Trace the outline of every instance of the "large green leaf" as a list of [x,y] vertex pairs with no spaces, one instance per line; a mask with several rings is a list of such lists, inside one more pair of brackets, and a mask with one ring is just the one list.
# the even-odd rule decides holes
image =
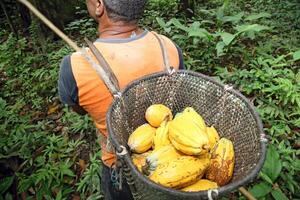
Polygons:
[[246,32],[259,32],[265,30],[269,30],[270,28],[270,27],[262,25],[256,24],[252,24],[248,25],[241,25],[234,28],[238,31],[238,35],[239,34]]
[[262,18],[266,18],[271,17],[271,14],[264,12],[260,12],[262,13],[254,14],[253,14],[247,17],[245,20],[249,21],[256,20]]
[[241,20],[244,15],[244,12],[241,12],[236,15],[232,16],[224,16],[222,19],[223,22],[228,22],[237,23]]
[[220,34],[220,35],[223,41],[226,45],[228,45],[235,39],[235,35],[231,34],[232,33],[223,32],[221,33]]
[[272,188],[272,186],[270,184],[263,182],[261,183],[260,183],[256,185],[252,188],[249,191],[257,198],[263,197],[269,193],[271,192]]
[[14,178],[13,176],[8,176],[10,177],[5,177],[4,179],[0,180],[0,194],[4,194],[8,188],[12,185]]
[[275,181],[280,174],[282,167],[282,165],[279,154],[276,149],[274,145],[270,145],[267,151],[267,155],[265,163],[263,167],[262,172],[266,174],[274,183]]
[[271,193],[274,199],[277,200],[289,200],[288,196],[287,198],[286,196],[280,189],[276,189],[271,192]]
[[293,60],[295,61],[300,60],[300,50],[299,50],[293,53]]
[[189,31],[189,28],[182,24],[178,19],[174,18],[173,18],[169,21],[172,22],[173,25],[177,28],[187,32]]
[[201,28],[191,27],[188,32],[188,36],[191,37],[197,37],[204,38],[208,38],[210,34],[206,29]]
[[161,18],[157,17],[156,20],[158,23],[162,28],[166,27],[166,25],[165,21]]
[[259,175],[260,177],[261,178],[268,183],[273,184],[273,181],[269,178],[271,177],[267,177],[269,176],[261,171]]
[[217,54],[218,57],[224,55],[224,47],[226,46],[224,42],[220,41],[221,42],[218,42],[216,46]]

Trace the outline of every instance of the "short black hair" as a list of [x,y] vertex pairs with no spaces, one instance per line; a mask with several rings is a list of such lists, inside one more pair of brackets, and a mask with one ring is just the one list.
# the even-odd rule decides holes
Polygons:
[[103,0],[108,14],[108,17],[115,21],[120,21],[128,23],[137,23],[142,16],[144,12],[145,6],[147,0]]

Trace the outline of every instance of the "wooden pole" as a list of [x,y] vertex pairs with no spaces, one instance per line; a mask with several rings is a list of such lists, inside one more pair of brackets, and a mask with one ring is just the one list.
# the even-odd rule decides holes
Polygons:
[[74,42],[66,35],[60,30],[50,21],[40,12],[27,0],[18,0],[19,2],[23,4],[35,15],[41,20],[53,31],[60,37],[71,47],[76,51],[80,51],[81,49],[77,46],[78,45]]
[[243,187],[240,187],[239,190],[248,200],[257,200],[254,196]]

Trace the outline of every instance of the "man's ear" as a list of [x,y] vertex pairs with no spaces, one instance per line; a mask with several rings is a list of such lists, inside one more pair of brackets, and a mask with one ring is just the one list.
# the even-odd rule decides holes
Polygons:
[[95,14],[97,18],[99,18],[104,14],[105,8],[104,10],[104,5],[103,0],[97,0]]

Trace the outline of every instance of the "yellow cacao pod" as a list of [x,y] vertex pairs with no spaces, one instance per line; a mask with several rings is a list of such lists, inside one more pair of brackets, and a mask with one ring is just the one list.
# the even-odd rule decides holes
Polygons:
[[168,123],[169,122],[165,121],[161,123],[160,127],[156,129],[156,131],[153,142],[153,149],[157,149],[164,146],[169,145],[171,143],[169,139],[168,132]]
[[211,154],[211,163],[208,169],[206,174],[206,178],[217,183],[219,186],[223,186],[227,184],[231,179],[232,178],[235,160],[234,149],[233,143],[229,140],[225,138],[221,138],[214,148]]
[[203,191],[213,189],[219,188],[218,187],[217,183],[211,181],[206,179],[202,179],[192,185],[189,186],[182,189],[182,191],[191,192]]
[[192,107],[188,107],[186,108],[185,108],[182,114],[187,118],[192,121],[198,126],[205,131],[206,131],[206,127],[205,122],[200,114],[198,114]]
[[146,162],[146,157],[150,154],[151,154],[152,151],[148,151],[142,154],[132,154],[131,157],[134,164],[140,172],[142,172],[142,168],[145,166]]
[[[209,148],[209,142],[208,137],[206,132],[200,128],[194,123],[184,118],[183,114],[178,117],[169,123],[169,138],[172,144],[180,151],[186,154],[191,155],[199,155],[205,153],[206,153]],[[196,150],[197,151],[192,151],[195,153],[188,153],[191,151],[183,147],[188,147]],[[178,145],[176,147],[176,144],[181,144],[180,146]]]
[[209,141],[210,149],[214,149],[213,148],[217,143],[220,139],[220,137],[216,129],[212,126],[211,127],[207,127],[206,131],[208,136]]
[[154,138],[156,129],[151,126],[148,124],[144,124],[136,129],[129,137],[128,142],[128,144],[131,150],[132,151],[136,153],[143,153],[147,151],[152,147],[153,139]]
[[198,155],[204,152],[203,149],[190,147],[191,146],[186,146],[177,142],[176,140],[171,137],[169,138],[171,138],[171,142],[174,147],[179,151],[187,155]]
[[171,144],[170,144],[157,149],[155,149],[152,153],[147,156],[146,161],[147,169],[149,173],[157,168],[157,166],[166,162],[168,162],[181,156],[183,155],[175,149]]
[[174,188],[179,189],[185,187],[194,183],[202,177],[206,170],[209,165],[209,159],[205,158],[201,159],[190,156],[182,156],[178,158],[170,161],[158,166],[156,170],[152,174],[149,178],[156,183],[166,187]]
[[171,111],[169,108],[164,105],[160,104],[154,104],[147,108],[145,115],[145,117],[149,124],[154,127],[159,127],[162,122],[166,120],[167,121],[172,120],[173,116]]

